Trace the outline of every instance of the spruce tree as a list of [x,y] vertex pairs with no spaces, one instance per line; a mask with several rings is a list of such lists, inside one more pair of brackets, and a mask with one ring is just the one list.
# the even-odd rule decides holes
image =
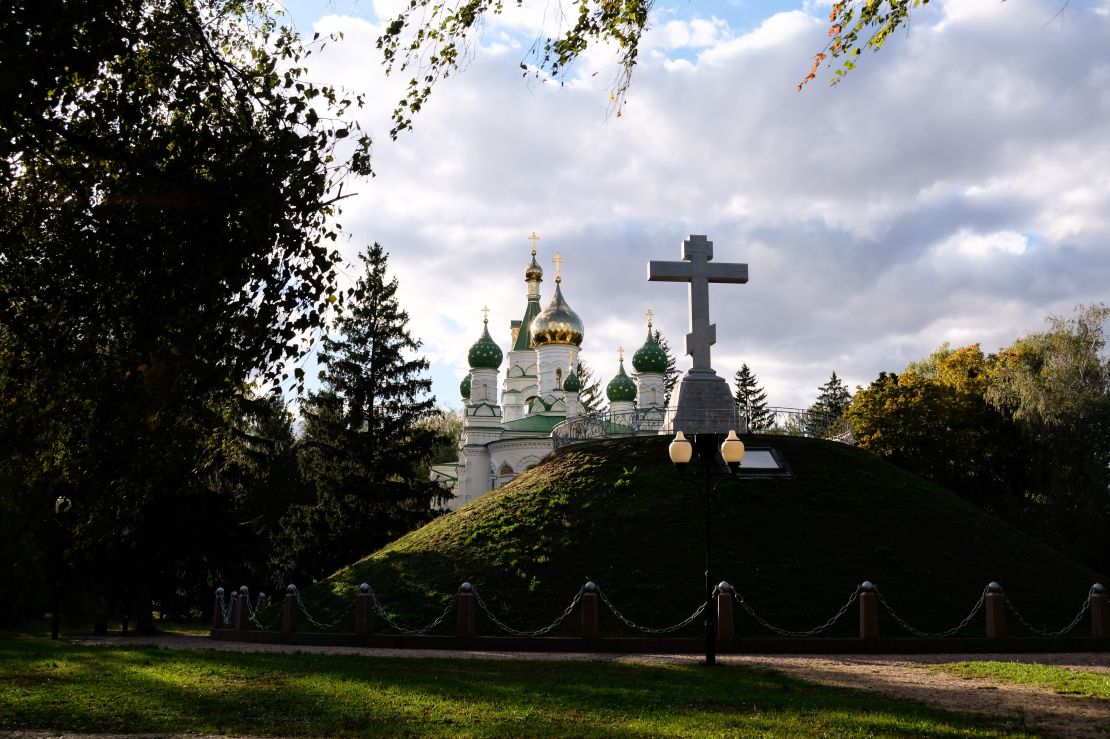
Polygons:
[[664,405],[669,406],[674,389],[679,379],[680,374],[676,367],[676,360],[675,356],[671,350],[667,341],[658,329],[654,330],[654,338],[656,342],[663,350],[667,357],[664,385],[665,396]]
[[746,418],[749,431],[765,430],[771,428],[774,422],[774,414],[768,410],[765,391],[758,383],[754,374],[745,362],[735,376],[735,398],[741,412]]
[[833,371],[828,382],[819,387],[819,394],[816,402],[810,407],[805,424],[806,435],[817,437],[826,437],[835,429],[837,421],[842,418],[852,402],[852,396],[840,378]]
[[600,382],[595,376],[593,370],[579,357],[577,370],[581,384],[581,389],[579,397],[585,412],[588,413],[601,410],[605,402],[605,398]]
[[356,285],[346,311],[336,324],[338,335],[325,337],[321,354],[323,389],[311,394],[303,406],[304,428],[302,463],[308,483],[316,489],[315,503],[291,510],[285,525],[287,535],[298,542],[282,556],[279,569],[289,576],[318,576],[376,549],[430,519],[432,503],[442,501],[443,489],[421,475],[443,442],[441,429],[426,422],[435,412],[426,358],[409,358],[422,345],[407,332],[408,315],[397,302],[397,280],[387,278],[387,253],[376,243],[360,257],[366,270]]

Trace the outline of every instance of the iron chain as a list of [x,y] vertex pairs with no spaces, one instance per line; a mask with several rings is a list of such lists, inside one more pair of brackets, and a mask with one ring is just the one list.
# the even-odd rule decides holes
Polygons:
[[580,601],[584,588],[582,588],[576,594],[564,612],[550,624],[535,630],[529,631],[514,629],[497,618],[488,607],[475,588],[472,592],[476,602],[490,620],[494,624],[507,633],[515,636],[528,637],[536,637],[546,635],[560,625],[573,611]]
[[739,593],[734,591],[734,597],[744,610],[761,625],[779,636],[798,638],[803,638],[817,635],[827,630],[844,616],[848,609],[858,598],[861,591],[858,586],[846,603],[830,618],[821,625],[806,631],[791,631],[774,626],[757,614],[753,610]]
[[448,615],[453,609],[457,600],[458,595],[453,596],[440,616],[428,625],[418,629],[408,629],[394,622],[378,600],[374,591],[371,587],[368,592],[371,598],[377,612],[390,627],[404,635],[424,635],[441,625]]
[[697,617],[705,612],[706,607],[706,603],[702,603],[692,614],[681,622],[672,626],[657,629],[641,626],[633,622],[622,614],[608,599],[599,587],[597,592],[601,600],[620,621],[631,628],[641,631],[642,633],[657,634],[663,634],[675,632],[685,627],[694,621]]
[[1079,611],[1069,624],[1057,631],[1052,632],[1034,627],[1023,617],[1003,590],[1003,595],[1006,604],[1010,610],[1021,624],[1030,631],[1040,636],[1047,637],[1057,637],[1062,636],[1070,632],[1080,622],[1090,606],[1090,597],[1094,589],[1093,585],[1085,601]]
[[915,636],[922,638],[946,638],[954,635],[965,628],[984,606],[986,596],[990,588],[984,588],[976,604],[964,619],[956,626],[943,632],[927,633],[914,628],[894,612],[876,586],[875,591],[879,601],[891,617],[901,626]]

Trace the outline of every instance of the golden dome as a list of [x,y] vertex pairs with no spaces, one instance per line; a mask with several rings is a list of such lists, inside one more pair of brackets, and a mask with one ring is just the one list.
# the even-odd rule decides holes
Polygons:
[[581,319],[567,304],[561,293],[561,287],[557,279],[555,293],[549,306],[533,319],[530,328],[532,339],[535,346],[554,344],[571,344],[581,347],[584,331]]

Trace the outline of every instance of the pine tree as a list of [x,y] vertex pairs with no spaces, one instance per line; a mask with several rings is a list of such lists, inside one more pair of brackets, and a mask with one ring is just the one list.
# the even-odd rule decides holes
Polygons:
[[325,338],[321,355],[323,389],[310,395],[302,407],[305,429],[302,445],[302,464],[308,482],[316,489],[315,503],[291,509],[286,522],[286,534],[294,541],[277,566],[288,578],[296,575],[314,577],[376,549],[432,517],[431,504],[442,500],[443,490],[420,474],[444,440],[442,430],[426,421],[434,414],[434,397],[430,396],[429,362],[424,358],[408,358],[422,345],[407,332],[408,315],[397,302],[397,279],[387,279],[387,253],[376,243],[361,258],[366,270],[355,287],[348,309],[336,325],[338,336]]
[[833,370],[828,382],[819,387],[819,395],[816,402],[809,408],[805,425],[807,436],[822,437],[828,436],[851,405],[852,397],[847,388]]
[[676,360],[675,356],[671,350],[667,341],[657,328],[654,332],[654,338],[656,342],[663,350],[667,357],[667,361],[664,384],[665,396],[664,405],[669,407],[673,391],[679,379],[680,374],[676,367]]
[[746,418],[749,431],[767,430],[774,425],[774,414],[768,410],[765,391],[758,383],[754,374],[745,362],[735,376],[735,398],[741,412]]
[[579,357],[578,362],[578,373],[581,384],[581,388],[579,397],[585,412],[588,413],[601,410],[604,404],[605,398],[600,382],[595,376],[593,370]]

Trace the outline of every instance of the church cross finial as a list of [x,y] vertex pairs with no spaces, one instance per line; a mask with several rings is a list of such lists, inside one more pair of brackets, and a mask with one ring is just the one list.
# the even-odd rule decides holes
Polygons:
[[528,238],[532,243],[532,248],[531,253],[533,257],[537,254],[536,243],[540,238],[534,230]]
[[483,314],[483,320],[484,324],[488,324],[488,318],[489,310],[488,306],[483,306],[482,310]]
[[557,283],[561,282],[561,277],[560,272],[562,263],[565,263],[566,260],[564,260],[559,252],[556,252],[555,256],[552,261],[556,266],[556,281]]
[[652,328],[654,315],[653,311],[649,308],[646,312],[647,321],[647,325],[649,330]]
[[622,345],[618,347],[619,359],[620,362],[623,363],[624,355],[624,350],[623,345]]

